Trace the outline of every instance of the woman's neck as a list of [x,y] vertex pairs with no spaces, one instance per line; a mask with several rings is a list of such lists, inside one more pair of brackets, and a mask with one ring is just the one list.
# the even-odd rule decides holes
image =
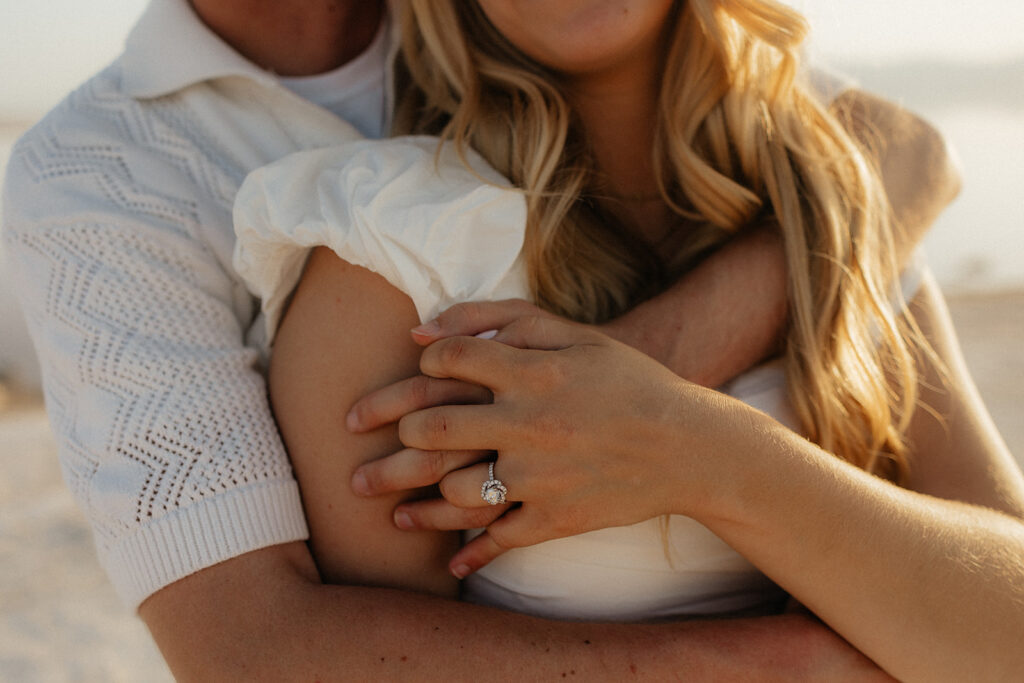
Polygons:
[[627,83],[622,87],[609,87],[571,92],[573,106],[583,125],[589,145],[594,153],[601,174],[610,192],[622,196],[649,195],[652,191],[653,174],[651,156],[653,141],[653,128],[656,122],[656,104],[653,100],[651,85]]
[[632,84],[627,88],[611,88],[606,91],[592,91],[571,94],[575,109],[583,125],[597,168],[597,179],[594,190],[600,204],[635,234],[651,244],[659,244],[675,223],[677,218],[659,196],[653,161],[654,130],[657,116],[656,95],[650,85],[636,87]]
[[659,53],[643,55],[614,71],[575,77],[565,84],[568,97],[582,124],[597,167],[598,179],[595,190],[605,208],[613,213],[636,234],[652,243],[660,242],[675,221],[674,213],[660,200],[653,164],[654,133],[657,121],[658,95],[660,86]]
[[260,66],[283,76],[303,76],[319,74],[338,68],[363,52],[372,42],[384,13],[383,1],[377,0],[191,0],[194,10],[207,26],[247,59]]

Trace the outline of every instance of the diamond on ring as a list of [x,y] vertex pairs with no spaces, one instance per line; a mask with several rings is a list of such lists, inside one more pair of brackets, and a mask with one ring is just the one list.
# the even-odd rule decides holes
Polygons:
[[488,464],[488,480],[484,482],[481,488],[481,497],[483,501],[491,505],[498,505],[506,502],[507,489],[503,483],[494,477],[494,462]]

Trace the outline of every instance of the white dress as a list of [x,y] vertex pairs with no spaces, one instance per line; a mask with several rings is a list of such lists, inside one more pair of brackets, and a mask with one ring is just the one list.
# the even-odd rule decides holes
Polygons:
[[[435,167],[436,137],[408,137],[372,142],[354,140],[332,148],[297,153],[249,175],[235,199],[236,267],[262,301],[268,340],[272,338],[286,300],[298,280],[310,247],[325,244],[347,261],[379,273],[412,299],[423,321],[457,302],[529,296],[521,252],[526,214],[524,199],[478,155],[468,153],[472,172],[463,165],[450,145],[444,145]],[[661,519],[596,531],[507,552],[464,582],[464,599],[555,619],[640,620],[756,610],[776,602],[781,591],[752,565],[697,521],[672,515],[666,527]],[[796,430],[798,426],[786,396],[784,375],[780,362],[769,362],[737,378],[721,389]],[[913,291],[917,284],[907,281],[905,291]]]

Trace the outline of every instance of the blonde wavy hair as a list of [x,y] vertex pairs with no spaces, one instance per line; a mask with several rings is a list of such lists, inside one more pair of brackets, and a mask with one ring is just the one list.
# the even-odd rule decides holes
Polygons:
[[788,272],[789,327],[784,357],[791,401],[806,435],[825,449],[866,470],[900,481],[908,470],[904,436],[917,396],[914,358],[908,342],[915,334],[895,313],[888,297],[896,272],[892,244],[893,219],[875,167],[839,121],[812,96],[799,77],[799,48],[807,28],[800,14],[772,0],[687,0],[676,3],[664,58],[653,159],[660,197],[677,215],[686,239],[667,264],[598,204],[601,182],[573,111],[559,91],[557,76],[519,52],[492,26],[475,1],[413,0],[403,4],[403,57],[400,61],[395,133],[433,133],[476,150],[527,195],[528,213],[525,251],[532,294],[541,307],[580,321],[601,323],[655,293],[710,251],[758,220],[774,219],[783,238]]

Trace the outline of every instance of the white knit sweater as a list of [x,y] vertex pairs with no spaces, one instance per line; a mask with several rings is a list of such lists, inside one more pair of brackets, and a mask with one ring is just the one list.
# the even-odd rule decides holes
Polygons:
[[4,191],[4,238],[16,283],[43,368],[45,397],[67,483],[92,525],[99,556],[121,597],[133,607],[161,587],[202,568],[261,547],[307,537],[307,531],[295,481],[268,407],[257,352],[245,339],[255,312],[254,302],[230,266],[234,242],[231,213],[235,193],[248,171],[297,150],[320,146],[354,133],[342,120],[286,91],[269,75],[242,60],[196,21],[183,0],[155,0],[130,40],[124,56],[69,97],[19,141],[12,154]]

